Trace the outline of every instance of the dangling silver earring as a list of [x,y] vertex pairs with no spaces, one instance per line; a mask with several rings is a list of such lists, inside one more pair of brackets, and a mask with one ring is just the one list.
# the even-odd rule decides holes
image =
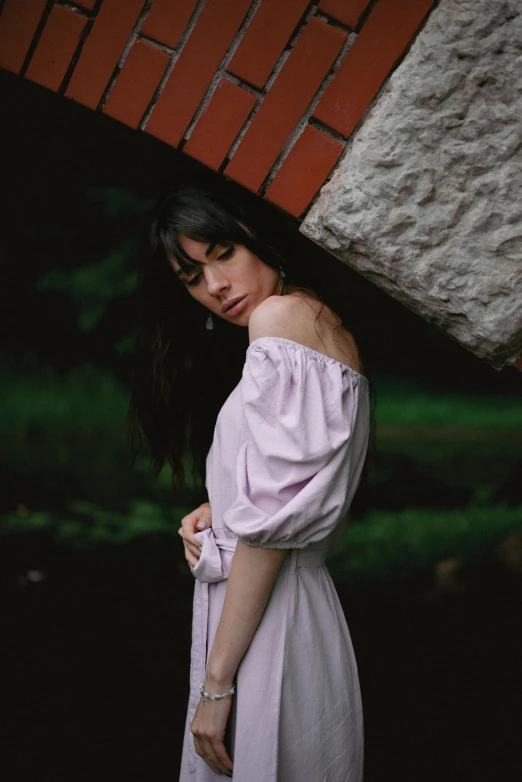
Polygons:
[[287,276],[286,272],[282,266],[279,267],[280,274],[282,278],[286,278]]
[[214,324],[211,313],[210,315],[209,313],[206,323],[206,328],[207,330],[211,330],[214,329]]

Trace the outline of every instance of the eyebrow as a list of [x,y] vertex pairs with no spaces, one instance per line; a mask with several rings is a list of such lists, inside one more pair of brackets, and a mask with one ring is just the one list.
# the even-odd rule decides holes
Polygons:
[[[208,258],[216,246],[216,243],[210,243],[205,251],[205,256]],[[175,270],[176,275],[181,279],[188,274],[181,269],[178,270]],[[200,261],[195,260],[190,261],[195,265],[202,265]]]

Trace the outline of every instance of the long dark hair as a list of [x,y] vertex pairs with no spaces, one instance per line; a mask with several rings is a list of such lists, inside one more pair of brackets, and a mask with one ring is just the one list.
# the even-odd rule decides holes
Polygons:
[[286,286],[305,291],[331,308],[340,319],[339,327],[347,328],[335,279],[324,271],[324,261],[319,265],[308,247],[306,252],[299,248],[304,238],[298,233],[296,222],[286,213],[222,177],[202,180],[192,175],[190,180],[177,183],[158,202],[150,232],[151,253],[141,265],[139,287],[141,317],[136,345],[129,418],[133,459],[145,445],[150,457],[150,470],[156,477],[169,462],[174,487],[185,488],[190,471],[204,500],[205,461],[212,439],[217,415],[226,398],[239,381],[248,343],[248,331],[214,316],[214,329],[206,329],[208,310],[193,298],[177,278],[167,258],[170,254],[187,273],[195,266],[179,241],[180,234],[205,243],[243,245],[270,267],[284,270]]

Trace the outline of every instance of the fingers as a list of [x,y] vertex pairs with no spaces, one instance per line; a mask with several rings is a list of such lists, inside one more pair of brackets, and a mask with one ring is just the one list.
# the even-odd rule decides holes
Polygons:
[[184,540],[184,544],[186,549],[191,555],[197,559],[199,559],[201,546],[197,541],[189,541],[186,537],[182,536]]
[[207,502],[201,505],[194,513],[198,513],[198,519],[196,522],[195,527],[199,530],[213,526],[212,525],[212,515],[210,503]]
[[192,571],[196,566],[199,560],[199,557],[196,557],[188,552],[186,548],[185,549],[185,557],[189,566],[191,570]]
[[199,559],[201,547],[195,537],[195,533],[211,526],[212,522],[210,503],[204,503],[200,507],[183,517],[180,528],[178,531],[184,542],[185,550],[185,557],[192,571]]
[[222,768],[220,763],[217,758],[213,749],[212,744],[209,739],[200,739],[200,742],[203,754],[204,759],[212,769],[220,772],[224,772],[224,768]]
[[200,543],[196,540],[192,522],[187,524],[186,517],[182,521],[182,525],[178,531],[178,534],[182,537],[186,548],[195,556],[199,557]]
[[197,545],[194,535],[201,530],[211,527],[212,523],[212,519],[209,505],[207,503],[184,517],[181,521],[185,541]]
[[214,771],[231,776],[233,765],[224,745],[226,726],[231,706],[231,701],[227,698],[211,702],[202,699],[198,705],[190,727],[193,737],[196,751]]
[[194,737],[196,751],[214,771],[225,774],[228,776],[232,776],[233,765],[222,742],[201,737],[199,738]]
[[190,545],[185,542],[184,537],[184,531],[182,527],[178,528],[178,533],[184,541],[184,545],[184,549],[185,557],[191,569],[192,570],[198,562],[200,554],[200,548],[198,544],[194,545]]
[[219,768],[224,771],[227,775],[231,775],[233,770],[233,764],[226,750],[223,742],[219,741],[214,741],[212,745],[215,755],[217,760],[220,765]]

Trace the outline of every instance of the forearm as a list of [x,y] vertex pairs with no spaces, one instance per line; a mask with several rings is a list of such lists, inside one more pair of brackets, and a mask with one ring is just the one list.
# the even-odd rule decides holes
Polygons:
[[240,662],[248,648],[261,619],[275,582],[288,550],[260,548],[246,545],[238,541],[231,565],[223,608],[208,662],[206,683],[208,687],[230,687]]

